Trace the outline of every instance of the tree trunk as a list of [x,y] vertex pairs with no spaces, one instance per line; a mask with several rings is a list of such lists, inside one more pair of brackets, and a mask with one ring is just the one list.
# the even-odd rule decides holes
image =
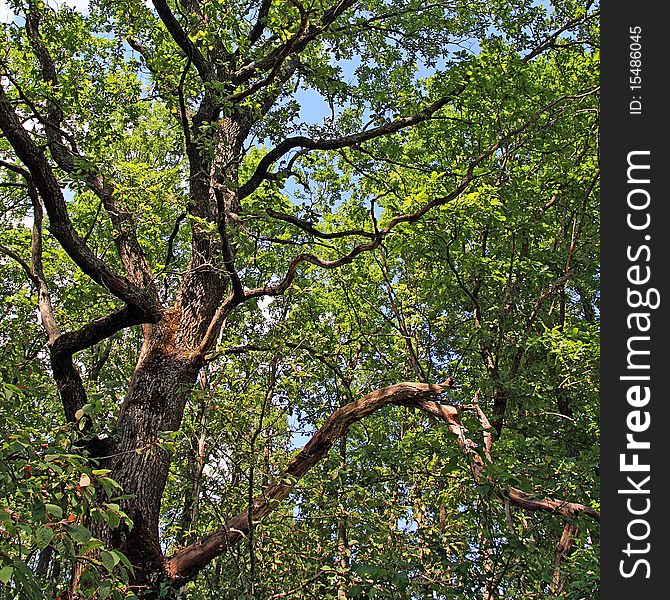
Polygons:
[[[114,458],[110,461],[111,477],[121,485],[124,493],[133,497],[125,501],[123,508],[133,522],[133,528],[121,527],[105,535],[113,548],[124,552],[136,570],[132,583],[136,590],[155,589],[167,578],[166,563],[159,536],[159,523],[161,500],[170,468],[170,453],[160,446],[160,433],[179,430],[187,399],[203,365],[201,344],[214,344],[221,325],[216,326],[214,336],[209,335],[215,313],[222,301],[228,286],[239,284],[234,269],[234,253],[226,228],[229,213],[236,211],[238,202],[234,184],[237,180],[237,158],[244,133],[237,120],[226,118],[219,121],[215,139],[217,150],[215,161],[204,155],[196,143],[189,146],[191,211],[193,215],[218,226],[215,232],[194,224],[190,263],[174,306],[164,311],[162,320],[154,325],[145,325],[143,346],[117,422],[119,437]],[[203,110],[209,121],[217,111],[206,106]],[[194,141],[200,135],[194,125]]]
[[111,546],[123,552],[134,566],[135,572],[132,584],[136,586],[155,588],[166,576],[164,555],[159,542],[159,520],[161,501],[170,466],[170,453],[160,446],[160,432],[175,431],[180,427],[188,393],[196,381],[200,366],[177,349],[174,343],[174,322],[168,318],[156,325],[145,328],[145,341],[118,419],[119,439],[115,455],[110,461],[111,477],[121,485],[124,493],[133,497],[125,501],[123,508],[134,523],[131,529],[123,526],[108,533]]

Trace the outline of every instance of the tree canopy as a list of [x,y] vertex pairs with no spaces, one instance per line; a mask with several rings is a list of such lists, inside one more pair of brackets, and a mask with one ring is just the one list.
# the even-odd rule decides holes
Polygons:
[[48,2],[10,0],[0,48],[0,412],[0,596],[30,598],[338,599],[593,598],[599,594],[599,507],[598,6],[594,1],[450,0],[188,0]]

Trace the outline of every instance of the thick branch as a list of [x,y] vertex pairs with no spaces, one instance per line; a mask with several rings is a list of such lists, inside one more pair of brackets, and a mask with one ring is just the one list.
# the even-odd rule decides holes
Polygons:
[[31,265],[14,252],[0,245],[0,250],[20,264],[36,288],[37,292],[38,309],[42,326],[46,334],[54,379],[58,387],[67,422],[72,422],[76,420],[75,414],[86,402],[87,397],[80,374],[73,361],[74,353],[94,345],[124,328],[145,322],[145,316],[142,312],[126,307],[105,317],[93,321],[75,331],[62,333],[55,318],[51,298],[43,268],[42,228],[43,214],[40,199],[29,178],[28,189],[33,205],[33,220],[31,250]]
[[[240,541],[248,533],[250,521],[259,521],[271,513],[291,492],[300,479],[326,456],[337,440],[344,436],[350,426],[387,405],[413,406],[444,421],[464,451],[471,459],[476,481],[486,480],[484,459],[478,454],[475,443],[467,437],[465,428],[460,424],[460,408],[439,403],[446,390],[444,386],[421,383],[400,383],[373,392],[334,411],[308,443],[289,463],[283,475],[264,490],[263,494],[255,499],[252,506],[232,519],[217,531],[178,551],[167,563],[168,576],[172,579],[174,585],[182,585],[193,577],[213,559],[223,554],[234,544]],[[516,488],[498,492],[501,498],[507,498],[510,502],[528,510],[540,510],[558,513],[565,516],[573,516],[582,512],[599,520],[599,513],[585,505],[551,499],[536,499]]]
[[262,0],[261,4],[258,11],[258,15],[255,23],[248,37],[248,41],[250,45],[255,44],[261,37],[266,26],[267,19],[272,2],[272,0]]
[[48,344],[53,343],[61,334],[60,329],[56,321],[49,291],[43,267],[43,208],[37,191],[29,180],[29,193],[33,206],[33,223],[31,237],[32,274],[36,283],[38,299],[38,308],[41,319],[42,325],[47,335]]
[[47,337],[47,342],[50,352],[50,360],[54,379],[57,385],[66,420],[70,422],[76,422],[76,412],[87,403],[87,395],[79,372],[73,361],[73,355],[54,352],[53,346],[62,336],[54,314],[51,298],[43,267],[43,208],[37,191],[29,179],[29,193],[33,206],[33,221],[31,247],[32,261],[32,273],[35,279],[37,289],[38,307],[42,325]]
[[96,319],[81,327],[80,329],[65,333],[58,337],[52,345],[54,352],[58,354],[72,354],[93,346],[117,333],[123,329],[137,325],[143,324],[147,322],[145,315],[128,307],[124,307],[103,317]]
[[566,558],[570,556],[574,550],[575,537],[579,535],[579,529],[574,523],[568,522],[565,526],[560,541],[557,543],[554,566],[552,577],[551,591],[553,595],[558,595],[563,591],[564,583],[561,569]]
[[18,165],[9,161],[3,160],[5,159],[0,159],[0,167],[6,168],[8,170],[18,174],[25,178],[27,181],[31,179],[29,171]]
[[194,65],[203,81],[207,81],[211,80],[213,71],[211,63],[205,58],[197,47],[188,36],[170,9],[167,2],[163,0],[152,0],[159,17],[176,43],[191,61]]
[[536,498],[529,494],[519,489],[510,486],[506,492],[502,492],[504,496],[508,498],[510,503],[526,510],[534,511],[538,510],[550,512],[554,512],[566,517],[574,517],[583,513],[593,518],[598,521],[600,520],[600,513],[588,506],[578,503],[569,502],[550,498]]
[[[289,463],[283,477],[266,488],[261,496],[255,499],[251,512],[251,519],[258,521],[273,511],[281,501],[287,497],[299,479],[326,456],[333,445],[347,430],[351,425],[381,408],[390,404],[409,403],[420,398],[439,398],[444,390],[439,386],[424,384],[403,383],[378,390],[336,410],[332,414],[307,444]],[[249,529],[249,513],[245,510],[219,530],[177,552],[168,562],[168,574],[175,583],[185,582],[190,579],[214,558],[226,552],[229,547],[240,540]]]
[[[538,498],[515,487],[510,486],[505,489],[496,489],[496,494],[503,500],[527,510],[534,511],[538,510],[557,513],[565,517],[573,517],[581,513],[585,514],[599,521],[600,513],[586,505],[549,498]],[[486,475],[486,462],[476,449],[476,445],[467,437],[465,428],[459,422],[458,424],[461,429],[458,435],[459,443],[471,457],[473,474],[478,482],[495,485],[495,481]],[[484,443],[484,452],[486,461],[491,462],[492,433],[493,429],[487,417],[479,405],[479,390],[475,396],[473,404],[460,407],[460,411],[473,411],[477,416],[483,431]],[[432,402],[424,404],[423,409],[435,415],[437,409]],[[439,405],[439,410],[443,410],[444,405]]]

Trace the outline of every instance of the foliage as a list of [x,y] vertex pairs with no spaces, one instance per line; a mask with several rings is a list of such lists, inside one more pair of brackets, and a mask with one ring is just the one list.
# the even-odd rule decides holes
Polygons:
[[115,528],[129,517],[120,509],[118,484],[108,477],[108,470],[93,468],[80,447],[81,437],[70,427],[51,422],[51,416],[41,417],[40,388],[4,383],[1,420],[0,475],[4,496],[0,510],[2,532],[0,580],[4,597],[18,597],[38,600],[53,595],[68,582],[73,570],[75,557],[87,556],[87,563],[82,577],[91,596],[117,598],[135,597],[125,593],[128,572],[133,570],[125,556],[113,549],[105,549],[104,544],[93,536],[90,526],[103,522]]
[[[31,164],[9,132],[0,139],[0,369],[2,373],[0,472],[0,595],[38,598],[62,595],[74,580],[82,597],[170,596],[174,590],[166,573],[157,578],[132,556],[133,542],[147,538],[141,493],[156,483],[159,537],[150,544],[169,559],[246,513],[285,472],[298,452],[337,410],[372,391],[403,381],[438,383],[455,378],[441,402],[462,408],[477,399],[496,430],[484,482],[446,424],[411,406],[389,406],[352,425],[322,460],[294,484],[287,498],[179,586],[182,599],[499,598],[597,598],[599,533],[591,518],[511,507],[503,491],[512,486],[536,498],[557,498],[598,509],[599,268],[598,263],[598,7],[588,1],[429,3],[417,0],[345,2],[97,2],[82,9],[10,1],[18,17],[3,26],[2,96],[52,171],[77,242],[67,242],[66,229]],[[57,338],[78,340],[104,325],[104,314],[127,320],[91,337],[60,364]],[[58,374],[63,365],[80,378],[82,400],[68,423],[68,388]],[[462,422],[483,453],[482,421],[463,411]],[[142,377],[156,355],[169,366],[143,390]],[[575,526],[574,544],[559,562],[556,547],[568,524]],[[198,364],[166,394],[159,385],[171,383],[189,359]],[[79,251],[79,243],[109,268],[111,276]],[[137,485],[130,464],[150,465]],[[146,421],[124,421],[139,404]],[[43,55],[52,57],[55,75],[47,78]],[[49,312],[60,329],[49,331]]]

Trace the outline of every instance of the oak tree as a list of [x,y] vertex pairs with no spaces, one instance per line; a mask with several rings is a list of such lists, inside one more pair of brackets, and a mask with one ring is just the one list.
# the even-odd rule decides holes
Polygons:
[[31,433],[8,435],[3,445],[9,493],[5,531],[33,541],[7,549],[0,578],[7,590],[50,589],[73,597],[99,595],[167,596],[179,590],[193,598],[370,597],[537,597],[595,593],[597,560],[597,190],[598,7],[592,2],[369,0],[278,0],[110,2],[99,0],[79,8],[34,1],[7,3],[15,15],[3,26],[0,97],[3,303],[3,369],[9,422]]

